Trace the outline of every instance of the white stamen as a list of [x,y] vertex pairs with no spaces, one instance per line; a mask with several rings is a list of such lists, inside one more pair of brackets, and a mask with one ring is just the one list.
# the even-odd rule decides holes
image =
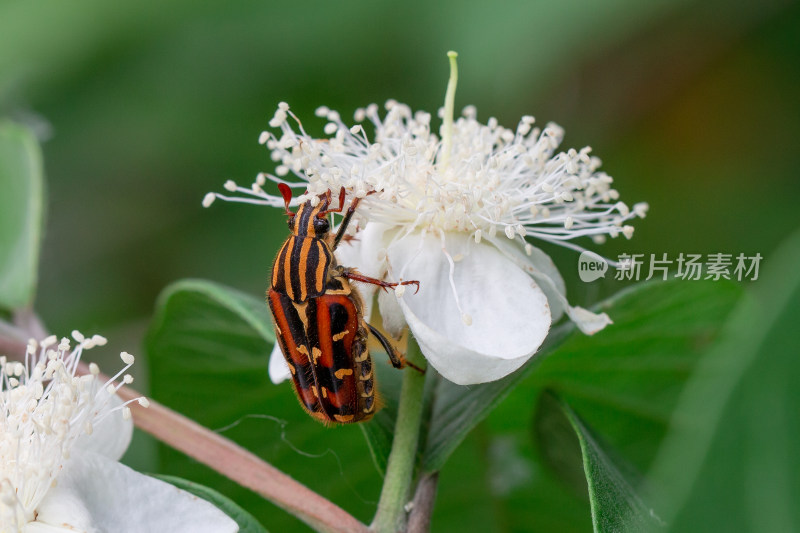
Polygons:
[[[349,197],[365,198],[357,214],[367,220],[400,229],[405,234],[424,231],[468,233],[477,243],[494,238],[499,228],[518,243],[536,239],[583,251],[578,242],[632,234],[625,223],[647,214],[647,204],[639,203],[630,208],[620,200],[611,177],[599,170],[601,162],[588,147],[557,152],[565,131],[554,123],[535,128],[533,116],[523,116],[515,130],[501,127],[494,117],[480,124],[474,107],[466,106],[460,118],[453,117],[457,72],[456,55],[450,53],[451,74],[442,111],[441,138],[432,131],[431,114],[417,111],[393,100],[387,102],[383,117],[375,103],[355,111],[356,124],[345,124],[337,113],[322,105],[316,112],[329,138],[317,139],[310,136],[287,106],[279,105],[270,124],[279,129],[268,137],[267,147],[276,164],[276,174],[256,179],[256,188],[233,187],[231,196],[207,196],[203,205],[216,199],[283,208],[283,198],[266,180],[307,191],[294,202],[310,201],[313,207],[319,204],[319,195],[344,187]],[[374,138],[370,140],[359,123],[367,120],[374,128]]]
[[55,335],[51,335],[46,338],[40,342],[41,349],[45,349],[57,343],[58,341],[57,337]]
[[627,239],[631,239],[633,235],[635,227],[629,225],[625,225],[622,229],[623,234]]

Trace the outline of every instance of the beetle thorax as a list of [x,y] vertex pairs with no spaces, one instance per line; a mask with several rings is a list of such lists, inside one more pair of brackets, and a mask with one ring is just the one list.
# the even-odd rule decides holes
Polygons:
[[302,237],[308,237],[324,239],[330,228],[329,223],[326,217],[319,215],[327,210],[328,204],[326,201],[321,201],[316,206],[312,206],[310,201],[301,204],[296,214],[291,217],[289,221],[290,227],[294,235]]

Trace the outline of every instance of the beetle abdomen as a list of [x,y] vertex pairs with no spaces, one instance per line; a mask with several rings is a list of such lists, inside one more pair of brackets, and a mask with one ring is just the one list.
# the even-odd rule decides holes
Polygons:
[[352,296],[342,294],[330,295],[326,294],[314,300],[317,305],[317,321],[321,356],[315,362],[314,367],[321,392],[320,403],[323,410],[336,422],[345,423],[363,421],[371,418],[375,410],[372,364],[367,348],[367,333],[361,322],[361,312]]
[[309,345],[304,324],[305,313],[301,313],[308,304],[302,304],[299,310],[289,297],[271,289],[268,294],[269,305],[275,318],[276,338],[291,373],[297,395],[302,406],[312,415],[319,412],[321,408],[315,392],[316,381],[310,355]]
[[273,290],[269,291],[268,298],[275,320],[277,339],[290,370],[296,392],[302,406],[314,417],[322,421],[341,423],[360,422],[371,418],[376,409],[372,362],[367,349],[367,331],[362,322],[360,298],[343,278],[332,278],[326,294],[301,303],[295,302],[288,296]]

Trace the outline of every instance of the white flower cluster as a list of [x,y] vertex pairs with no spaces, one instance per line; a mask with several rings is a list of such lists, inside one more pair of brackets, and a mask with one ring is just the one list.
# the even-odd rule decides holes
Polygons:
[[[386,330],[396,334],[408,326],[427,359],[443,376],[461,385],[497,380],[519,368],[538,350],[552,323],[565,314],[584,332],[590,335],[611,323],[610,317],[567,304],[564,281],[548,256],[527,239],[536,239],[583,251],[573,240],[588,236],[598,243],[622,235],[631,239],[634,229],[628,222],[647,213],[647,203],[630,206],[620,201],[611,177],[599,170],[600,162],[588,148],[556,153],[565,132],[552,122],[540,130],[531,116],[524,116],[514,130],[502,127],[491,117],[485,125],[477,121],[475,107],[467,107],[455,122],[452,113],[457,75],[454,52],[450,54],[451,76],[442,117],[441,138],[431,131],[431,115],[389,100],[382,118],[375,103],[355,112],[355,125],[346,125],[337,112],[321,106],[316,114],[326,120],[323,139],[310,136],[285,102],[280,104],[269,124],[279,132],[263,132],[260,138],[277,164],[274,174],[260,174],[248,189],[228,180],[224,187],[234,195],[207,193],[202,204],[207,207],[219,199],[283,208],[283,197],[264,190],[267,180],[303,190],[294,202],[319,202],[319,195],[344,188],[349,195],[361,198],[358,238],[342,244],[335,252],[340,263],[380,279],[420,281],[420,293],[403,297],[402,287],[393,298],[382,293],[378,301]],[[270,364],[270,375],[277,381],[289,375],[277,350]],[[374,286],[365,287],[368,307],[374,294]]]
[[[543,129],[534,126],[534,117],[524,116],[515,130],[502,128],[493,117],[485,125],[477,122],[475,107],[469,106],[453,124],[449,164],[443,169],[443,141],[430,130],[431,115],[390,100],[382,119],[375,104],[355,112],[356,125],[347,127],[337,112],[321,106],[316,113],[328,121],[323,130],[332,137],[318,140],[310,137],[285,103],[281,103],[269,125],[280,129],[280,135],[264,131],[259,141],[270,150],[272,159],[278,163],[275,174],[260,174],[249,189],[227,181],[225,188],[244,196],[232,197],[211,193],[204,199],[207,206],[216,198],[281,207],[283,198],[263,191],[267,180],[307,189],[297,200],[316,202],[319,194],[344,187],[357,197],[366,198],[361,208],[371,221],[403,226],[407,232],[426,230],[469,233],[477,242],[500,231],[524,245],[526,236],[581,249],[568,241],[589,235],[599,242],[606,237],[632,236],[634,227],[625,223],[633,218],[646,216],[647,204],[639,203],[630,208],[620,200],[612,178],[598,169],[601,162],[588,147],[555,154],[563,138],[564,130],[552,122]],[[368,138],[363,123],[368,120],[375,132],[373,143]],[[303,181],[291,183],[284,178],[291,173]],[[297,131],[291,126],[290,117],[296,122]]]
[[[30,340],[24,362],[10,360],[5,356],[0,357],[0,533],[22,533],[82,531],[86,532],[109,531],[121,532],[150,531],[237,531],[235,523],[211,505],[201,501],[165,483],[139,474],[117,462],[127,448],[132,435],[129,404],[134,401],[147,408],[149,402],[144,396],[122,403],[116,395],[118,389],[134,380],[126,371],[134,364],[134,357],[125,351],[119,354],[125,366],[113,378],[102,380],[96,364],[90,363],[88,374],[78,376],[77,372],[84,350],[106,344],[106,339],[98,335],[87,337],[73,330],[74,348],[70,339],[51,336],[39,342]],[[163,519],[167,514],[174,515],[181,506],[194,506],[198,514],[223,529],[162,529],[165,523],[175,522],[175,518]],[[158,497],[148,499],[140,497],[146,492]]]

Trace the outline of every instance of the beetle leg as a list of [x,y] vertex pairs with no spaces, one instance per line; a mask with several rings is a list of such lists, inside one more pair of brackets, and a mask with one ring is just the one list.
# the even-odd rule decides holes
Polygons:
[[390,359],[391,363],[395,368],[400,369],[409,366],[424,375],[425,370],[410,362],[394,348],[390,341],[373,326],[368,323],[366,324],[370,331],[382,345],[386,351]]
[[342,221],[340,224],[333,242],[331,247],[334,251],[339,243],[343,238],[348,226],[359,203],[360,199],[356,197],[352,201],[344,216]]
[[[361,199],[356,196],[352,201],[341,223],[340,222],[339,228],[331,246],[332,250],[335,250],[339,243],[343,238],[346,230],[359,203]],[[335,212],[340,212],[342,210],[342,206],[344,194],[344,190],[343,188],[340,197],[340,209]],[[366,193],[368,196],[377,192],[373,190]]]
[[351,269],[344,269],[341,275],[350,280],[366,283],[373,284],[378,286],[385,291],[388,288],[394,288],[398,286],[412,285],[416,285],[415,295],[419,290],[420,282],[415,280],[397,282],[393,283],[366,276]]
[[[339,207],[334,209],[329,209],[325,208],[325,210],[319,212],[317,215],[318,218],[323,218],[330,213],[339,213],[343,210],[345,198],[345,189],[343,186],[340,191],[339,198]],[[331,198],[331,192],[329,189],[326,194],[327,204],[330,204]]]
[[342,237],[341,242],[345,242],[347,243],[357,241],[359,241],[359,238],[355,235],[346,234]]

